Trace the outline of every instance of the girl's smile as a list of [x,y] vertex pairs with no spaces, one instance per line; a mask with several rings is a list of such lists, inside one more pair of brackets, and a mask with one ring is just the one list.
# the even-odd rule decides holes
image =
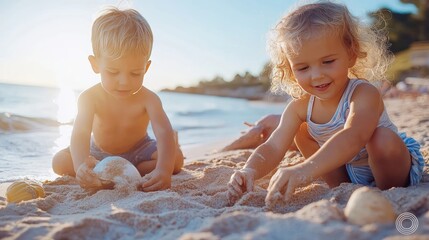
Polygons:
[[315,96],[322,101],[332,101],[334,104],[339,101],[349,80],[348,75],[349,67],[354,66],[355,58],[350,56],[341,39],[335,34],[328,34],[322,31],[314,34],[305,39],[302,39],[302,44],[297,54],[289,57],[293,73],[297,82],[304,91]]
[[327,90],[331,84],[332,83],[325,83],[327,84],[322,84],[315,86],[316,90],[322,92]]

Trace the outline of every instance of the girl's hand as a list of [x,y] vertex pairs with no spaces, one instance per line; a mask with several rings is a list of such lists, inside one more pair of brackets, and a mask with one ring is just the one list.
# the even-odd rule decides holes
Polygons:
[[156,168],[153,171],[145,175],[141,180],[141,190],[146,192],[153,191],[163,190],[167,189],[171,187],[171,175],[169,172]]
[[76,178],[80,186],[85,189],[88,190],[98,189],[101,188],[102,184],[98,176],[97,176],[93,170],[95,166],[99,161],[94,158],[95,157],[89,156],[84,163],[81,164],[78,169],[76,174]]
[[236,170],[232,176],[231,177],[229,182],[228,183],[228,198],[231,203],[233,203],[239,199],[246,191],[249,192],[253,191],[254,183],[255,169],[245,168],[244,169]]
[[269,184],[268,188],[268,192],[265,200],[266,206],[271,207],[269,206],[274,206],[276,202],[281,200],[286,201],[292,196],[296,188],[308,182],[308,177],[301,171],[296,167],[279,168],[276,172],[272,177]]

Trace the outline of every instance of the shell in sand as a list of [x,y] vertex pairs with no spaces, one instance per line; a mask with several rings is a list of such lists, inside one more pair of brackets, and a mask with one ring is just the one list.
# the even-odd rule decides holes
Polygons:
[[344,213],[350,223],[359,225],[363,225],[377,223],[390,223],[395,221],[396,215],[394,211],[393,207],[389,200],[382,195],[380,191],[375,190],[368,187],[361,187],[353,192],[345,208]]
[[41,197],[41,198],[45,197],[45,192],[42,186],[42,184],[36,181],[30,180],[18,180],[13,183],[7,188],[6,193],[7,201],[10,203],[20,203],[18,202],[34,199]]
[[103,184],[103,188],[108,188],[112,186],[118,187],[118,185],[122,186],[126,186],[136,182],[141,179],[141,175],[135,166],[127,160],[121,157],[117,156],[111,156],[103,159],[95,166],[93,170],[99,177]]

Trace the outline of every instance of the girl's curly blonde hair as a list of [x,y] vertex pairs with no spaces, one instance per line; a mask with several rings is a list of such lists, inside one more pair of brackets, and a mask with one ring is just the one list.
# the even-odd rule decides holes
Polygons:
[[291,12],[281,19],[279,23],[270,32],[268,43],[268,48],[271,58],[271,63],[273,68],[272,75],[272,82],[271,91],[275,92],[284,91],[294,98],[299,98],[305,94],[295,79],[288,57],[297,54],[301,46],[301,42],[316,34],[334,34],[342,38],[344,46],[348,49],[350,55],[357,57],[356,63],[353,67],[349,68],[348,78],[356,78],[365,79],[371,82],[375,82],[386,79],[386,71],[394,56],[387,49],[388,45],[386,36],[382,30],[376,30],[362,23],[352,15],[344,5],[328,1],[318,1],[318,2],[301,6]]

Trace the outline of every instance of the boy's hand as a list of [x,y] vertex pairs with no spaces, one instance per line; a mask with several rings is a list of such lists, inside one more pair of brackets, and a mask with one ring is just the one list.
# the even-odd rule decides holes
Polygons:
[[228,183],[228,198],[231,203],[233,203],[239,199],[246,191],[249,192],[253,191],[254,181],[255,170],[248,168],[243,168],[245,169],[236,170],[232,176],[231,177],[229,182]]
[[153,171],[145,175],[141,180],[142,184],[141,185],[141,190],[146,192],[153,191],[163,190],[167,189],[171,187],[171,173],[167,172],[167,171],[156,168]]
[[100,180],[93,170],[93,169],[98,162],[99,161],[94,158],[95,157],[89,156],[85,162],[80,165],[76,174],[76,178],[81,187],[88,190],[96,189],[101,188],[102,184]]

